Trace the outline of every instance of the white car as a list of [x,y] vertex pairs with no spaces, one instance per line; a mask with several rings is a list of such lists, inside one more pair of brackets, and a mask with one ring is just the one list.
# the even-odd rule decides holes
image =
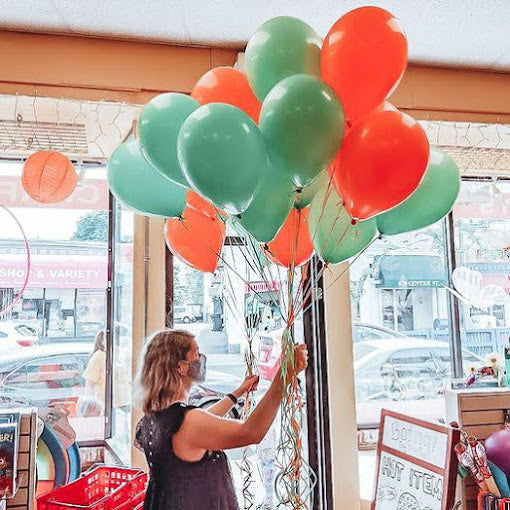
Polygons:
[[[394,339],[367,340],[353,344],[357,414],[358,425],[378,424],[381,409],[386,408],[432,420],[444,417],[444,393],[445,381],[451,377],[451,362],[450,347],[447,342],[414,338],[392,338]],[[469,366],[479,367],[485,364],[483,359],[472,352],[462,349],[463,370],[466,374]]]
[[0,352],[7,352],[13,349],[17,349],[21,347],[31,347],[38,344],[39,340],[39,335],[37,329],[32,325],[17,322],[8,320],[9,321],[0,320]]

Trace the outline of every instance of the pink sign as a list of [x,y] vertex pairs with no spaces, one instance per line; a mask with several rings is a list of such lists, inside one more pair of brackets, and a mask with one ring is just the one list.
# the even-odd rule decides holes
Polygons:
[[[71,288],[90,289],[105,289],[107,285],[107,256],[45,255],[34,254],[32,258],[28,288],[67,289]],[[26,257],[18,254],[0,254],[0,287],[7,288],[20,288],[26,277]]]
[[454,206],[453,210],[454,218],[468,218],[491,219],[510,219],[510,194],[504,194],[499,200],[488,200],[487,202],[479,203],[474,202],[470,203],[459,203]]
[[277,292],[280,290],[280,286],[278,282],[274,281],[270,282],[250,282],[245,284],[245,294],[248,294],[252,292],[256,293],[265,292]]

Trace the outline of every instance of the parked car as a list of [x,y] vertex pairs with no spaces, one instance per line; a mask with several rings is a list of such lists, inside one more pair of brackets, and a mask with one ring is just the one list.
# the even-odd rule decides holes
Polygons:
[[189,306],[176,306],[174,309],[174,321],[179,322],[186,323],[195,322],[196,318],[192,308]]
[[[30,349],[23,349],[3,354],[0,358],[0,401],[16,401],[40,407],[61,404],[68,410],[71,416],[75,416],[77,401],[84,394],[85,382],[82,376],[93,348],[93,343],[68,342],[36,346]],[[208,407],[220,400],[237,385],[242,381],[231,374],[210,370],[204,384],[195,386],[190,397],[190,403],[200,407]],[[240,416],[242,402],[233,412],[232,417]]]
[[[281,340],[283,329],[281,328],[270,332],[259,332],[254,339],[254,351],[258,357],[260,374],[262,379],[272,380],[279,368],[280,355],[281,351]],[[404,339],[415,342],[414,340],[398,332],[380,326],[357,322],[353,324],[352,332],[353,342],[356,343],[366,340],[399,339]]]
[[39,335],[36,327],[27,324],[14,322],[9,320],[5,321],[0,319],[0,353],[8,352],[14,348],[15,349],[19,347],[31,347],[39,343]]
[[[437,398],[443,394],[444,380],[451,377],[451,362],[450,347],[447,342],[419,339],[394,339],[368,340],[354,344],[354,361],[356,396],[357,402],[381,400],[417,400]],[[484,360],[472,352],[462,349],[463,366],[466,373],[469,365],[480,366],[484,364]]]

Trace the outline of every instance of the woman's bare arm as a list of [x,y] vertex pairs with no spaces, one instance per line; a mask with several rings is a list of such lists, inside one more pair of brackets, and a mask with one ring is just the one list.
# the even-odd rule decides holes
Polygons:
[[[220,450],[240,447],[260,442],[266,434],[275,418],[282,398],[283,390],[283,382],[280,368],[271,385],[260,402],[245,422],[241,422],[215,416],[205,411],[198,409],[188,412],[181,428],[174,438],[174,447],[179,456],[191,454],[194,458],[201,450]],[[295,358],[296,362],[295,374],[305,369],[307,364],[307,354],[305,345],[296,346]]]

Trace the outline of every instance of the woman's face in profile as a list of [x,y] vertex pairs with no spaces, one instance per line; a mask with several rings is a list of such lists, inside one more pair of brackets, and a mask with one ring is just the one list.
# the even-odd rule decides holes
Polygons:
[[200,350],[198,344],[195,339],[194,337],[191,341],[191,346],[186,356],[186,361],[198,361],[200,358]]

